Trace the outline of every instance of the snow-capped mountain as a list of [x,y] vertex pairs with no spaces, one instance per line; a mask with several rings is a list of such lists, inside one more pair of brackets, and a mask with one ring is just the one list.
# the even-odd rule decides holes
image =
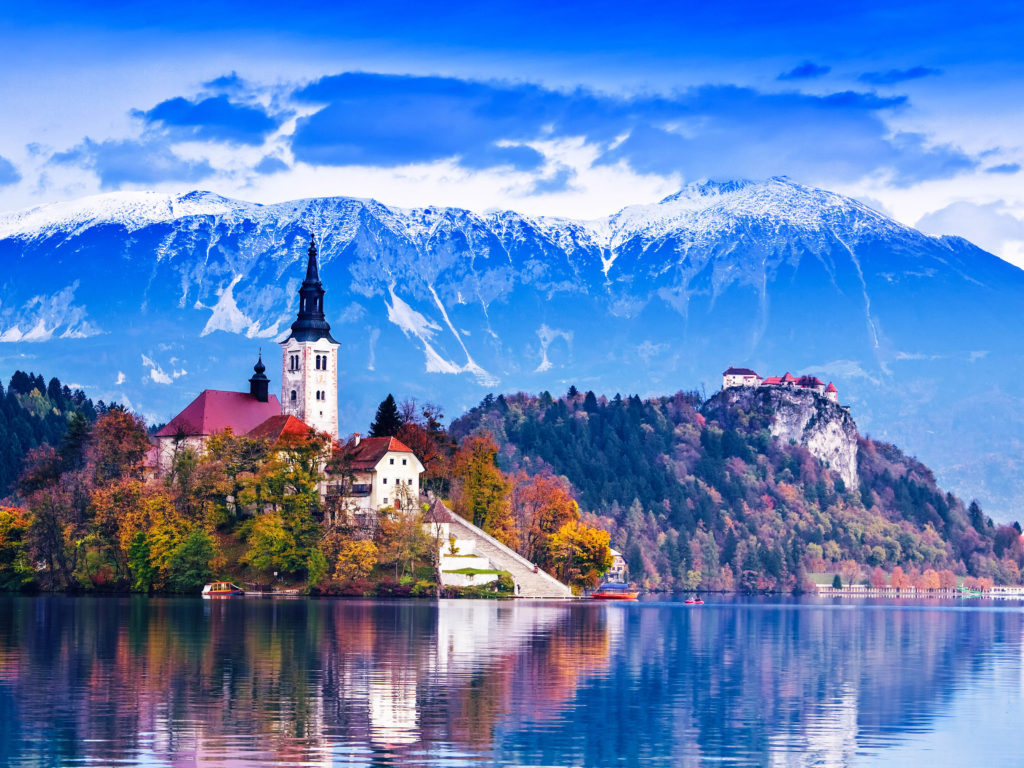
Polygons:
[[0,216],[0,374],[21,366],[89,386],[90,396],[125,400],[152,419],[166,420],[202,388],[244,388],[259,346],[268,352],[293,318],[310,231],[319,236],[328,318],[343,349],[340,412],[343,429],[359,430],[386,392],[442,403],[452,417],[490,391],[587,389],[649,394],[702,386],[713,392],[728,364],[749,365],[764,375],[790,370],[834,380],[862,429],[900,444],[939,470],[940,480],[968,497],[979,496],[991,512],[1010,514],[1024,495],[1018,463],[1024,432],[1018,326],[1024,304],[1024,272],[958,238],[925,236],[849,198],[774,178],[766,182],[699,182],[655,204],[631,206],[603,220],[581,221],[444,208],[398,209],[368,199],[318,198],[271,205],[249,204],[201,191],[178,196],[146,192],[109,194]]

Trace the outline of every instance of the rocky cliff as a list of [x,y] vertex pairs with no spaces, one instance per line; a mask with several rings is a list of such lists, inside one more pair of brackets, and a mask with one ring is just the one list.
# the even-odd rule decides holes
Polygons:
[[741,414],[764,419],[772,436],[785,443],[791,442],[804,445],[812,455],[840,476],[848,488],[858,488],[857,468],[858,430],[848,410],[811,390],[775,387],[733,387],[718,393],[705,404],[702,412],[723,422],[734,422]]

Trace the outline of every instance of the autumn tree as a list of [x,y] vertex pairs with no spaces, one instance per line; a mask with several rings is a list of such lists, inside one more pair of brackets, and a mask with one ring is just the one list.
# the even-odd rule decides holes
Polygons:
[[401,418],[402,424],[397,433],[397,438],[412,450],[424,466],[424,472],[421,478],[421,488],[443,495],[449,493],[451,476],[451,458],[454,451],[454,446],[443,425],[443,413],[441,407],[428,403],[419,408],[414,400],[405,400],[401,405]]
[[418,511],[398,510],[382,510],[379,516],[375,540],[377,546],[379,562],[383,565],[395,567],[395,579],[399,581],[412,572],[418,563],[430,559],[432,540],[424,529],[422,522],[422,516]]
[[241,561],[261,571],[274,571],[299,575],[307,574],[309,560],[317,544],[319,529],[316,520],[320,507],[319,485],[323,478],[323,469],[327,461],[327,441],[322,435],[311,434],[305,440],[276,448],[271,456],[263,462],[256,473],[244,481],[239,497],[242,503],[255,511],[255,518],[244,525],[244,534],[250,546]]
[[546,569],[551,566],[551,552],[548,545],[551,537],[568,522],[579,521],[580,515],[579,508],[564,481],[547,472],[531,476],[519,471],[511,480],[511,510],[517,533],[518,552],[529,560]]
[[576,521],[571,521],[564,524],[550,539],[549,546],[552,565],[555,571],[554,575],[562,581],[578,589],[594,587],[599,583],[602,576],[612,565],[612,557],[609,545],[610,535],[607,531],[583,525]]
[[141,479],[144,459],[150,447],[145,424],[139,417],[121,408],[112,408],[99,416],[92,428],[86,453],[92,481],[98,485],[128,477]]
[[352,582],[368,577],[378,562],[379,549],[373,541],[365,540],[347,540],[342,545],[335,560],[334,577],[342,581]]
[[890,575],[890,586],[897,589],[905,589],[911,587],[911,582],[901,566],[895,566]]
[[28,532],[27,541],[32,561],[44,563],[44,585],[66,590],[76,586],[75,574],[84,553],[83,542],[88,534],[89,478],[85,468],[63,472],[61,458],[51,446],[42,446],[28,454],[24,471],[19,479],[19,489],[31,513],[31,525]]
[[887,584],[886,574],[880,566],[876,566],[872,571],[871,578],[871,583],[872,587],[878,589],[885,588]]
[[0,590],[17,590],[31,583],[33,576],[33,569],[29,558],[26,540],[29,524],[28,513],[24,508],[0,506]]
[[484,433],[471,436],[464,440],[454,458],[454,474],[455,485],[453,492],[454,511],[514,549],[517,542],[517,534],[509,503],[510,484],[498,467],[496,459],[498,448],[490,434]]

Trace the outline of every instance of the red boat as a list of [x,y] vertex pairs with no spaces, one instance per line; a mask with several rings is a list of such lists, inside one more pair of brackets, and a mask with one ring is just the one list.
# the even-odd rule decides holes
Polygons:
[[698,605],[703,605],[704,601],[698,597],[693,598],[689,598],[684,601],[685,604]]
[[630,588],[629,585],[616,583],[606,583],[590,595],[590,599],[603,600],[637,600],[639,595],[639,590]]
[[242,597],[245,593],[243,589],[229,582],[213,582],[205,585],[202,591],[202,597],[207,599],[214,598]]

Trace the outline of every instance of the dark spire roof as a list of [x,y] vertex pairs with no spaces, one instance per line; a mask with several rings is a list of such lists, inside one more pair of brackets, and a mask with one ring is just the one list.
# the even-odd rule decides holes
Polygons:
[[323,298],[325,291],[319,278],[317,258],[318,252],[315,237],[311,236],[308,252],[308,260],[306,276],[299,290],[300,304],[297,319],[292,325],[289,340],[294,338],[299,341],[315,341],[324,337],[332,343],[337,343],[330,333],[330,328],[323,311]]
[[304,283],[309,284],[315,284],[320,285],[320,281],[318,273],[318,269],[317,258],[318,252],[315,240],[315,235],[311,235],[310,244],[308,250],[308,258],[307,271]]
[[262,361],[261,349],[259,357],[254,367],[254,373],[250,380],[250,396],[261,402],[268,402],[269,394],[269,379],[264,373],[266,369]]

